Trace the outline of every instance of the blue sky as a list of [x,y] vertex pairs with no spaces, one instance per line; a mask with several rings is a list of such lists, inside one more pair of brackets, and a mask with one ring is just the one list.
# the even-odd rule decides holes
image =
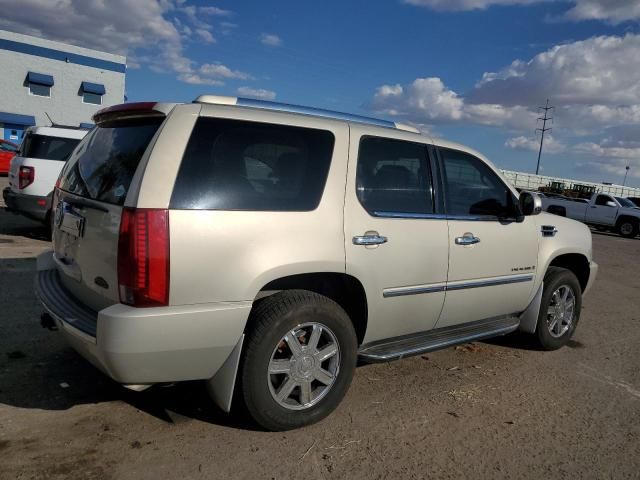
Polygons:
[[484,0],[292,1],[246,2],[190,0],[109,0],[60,0],[58,6],[47,0],[0,0],[3,13],[1,28],[128,55],[127,92],[130,101],[147,100],[190,101],[201,93],[252,96],[383,117],[416,125],[430,135],[443,136],[479,149],[500,167],[533,172],[537,158],[536,107],[549,98],[556,107],[554,129],[543,154],[543,173],[599,181],[621,182],[626,164],[631,166],[630,184],[640,186],[640,2],[633,0]]

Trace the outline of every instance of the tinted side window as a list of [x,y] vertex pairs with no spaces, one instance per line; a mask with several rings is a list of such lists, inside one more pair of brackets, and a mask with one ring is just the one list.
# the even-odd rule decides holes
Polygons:
[[22,145],[22,156],[32,158],[65,161],[81,140],[75,139],[59,137],[53,137],[35,134],[30,134],[26,136]]
[[604,195],[598,195],[596,199],[596,205],[602,206],[606,206],[607,202],[611,200],[610,199],[608,196]]
[[467,153],[449,149],[439,149],[442,157],[446,207],[448,215],[467,215],[501,217],[513,216],[515,212],[515,199],[511,191],[497,175],[481,160]]
[[323,192],[333,152],[334,136],[328,131],[280,125],[202,117],[197,121],[185,151],[171,199],[171,208],[180,209],[244,210],[259,211],[312,211],[318,206]]
[[403,141],[376,137],[363,137],[360,142],[357,172],[357,196],[364,208],[371,214],[378,212],[409,213],[427,214],[434,213],[430,170],[425,145]]

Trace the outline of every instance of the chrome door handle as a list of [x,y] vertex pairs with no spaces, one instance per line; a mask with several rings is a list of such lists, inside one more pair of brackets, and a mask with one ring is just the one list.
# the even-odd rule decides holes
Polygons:
[[465,233],[463,236],[455,238],[455,244],[458,245],[471,245],[476,244],[480,242],[480,238],[477,237],[470,233]]
[[387,237],[378,235],[377,233],[373,234],[367,234],[360,236],[354,236],[352,240],[354,245],[364,245],[362,246],[378,245],[386,243],[388,241]]

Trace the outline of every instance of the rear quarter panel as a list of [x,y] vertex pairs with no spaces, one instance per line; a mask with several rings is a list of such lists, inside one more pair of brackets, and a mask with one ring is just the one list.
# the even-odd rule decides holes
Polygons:
[[289,275],[314,272],[345,272],[343,210],[348,154],[349,132],[347,123],[283,113],[216,105],[188,105],[176,107],[162,129],[170,132],[173,124],[179,131],[159,136],[150,155],[138,194],[137,207],[167,208],[185,147],[198,114],[192,107],[202,108],[200,115],[314,128],[331,131],[336,139],[332,159],[321,201],[315,210],[308,212],[269,212],[202,210],[170,210],[170,304],[174,305],[253,300],[262,287],[274,279]]

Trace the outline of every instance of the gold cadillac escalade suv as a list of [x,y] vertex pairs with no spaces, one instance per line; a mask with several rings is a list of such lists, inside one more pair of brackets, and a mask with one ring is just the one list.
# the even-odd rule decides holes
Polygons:
[[422,135],[414,129],[388,121],[304,107],[239,98],[202,96],[190,104],[136,103],[113,106],[95,114],[96,125],[74,151],[61,174],[53,199],[53,251],[39,256],[35,290],[44,307],[43,325],[58,329],[78,352],[111,378],[138,391],[157,383],[204,379],[215,402],[228,412],[234,401],[241,402],[259,425],[272,431],[296,428],[322,419],[338,405],[349,387],[357,362],[383,362],[518,330],[534,334],[543,349],[556,349],[567,343],[578,323],[582,298],[596,277],[589,229],[578,222],[541,212],[541,201],[534,193],[518,193],[481,154],[460,145]]

